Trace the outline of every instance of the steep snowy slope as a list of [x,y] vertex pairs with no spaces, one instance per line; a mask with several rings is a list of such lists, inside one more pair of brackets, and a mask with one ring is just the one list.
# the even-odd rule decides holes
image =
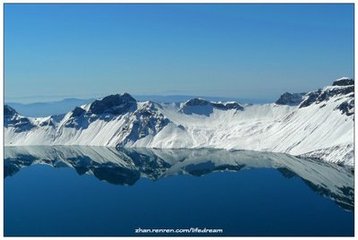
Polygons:
[[179,105],[174,104],[162,105],[151,102],[138,102],[128,94],[118,95],[112,95],[77,108],[63,116],[52,116],[44,118],[28,118],[21,116],[12,108],[5,106],[5,145],[78,145],[159,148],[208,148],[241,149],[261,151],[280,152],[316,158],[332,162],[353,165],[354,84],[352,79],[343,78],[336,80],[333,84],[322,89],[304,94],[284,94],[276,103],[260,105],[247,105],[243,106],[235,102],[212,102],[201,99],[192,99]]

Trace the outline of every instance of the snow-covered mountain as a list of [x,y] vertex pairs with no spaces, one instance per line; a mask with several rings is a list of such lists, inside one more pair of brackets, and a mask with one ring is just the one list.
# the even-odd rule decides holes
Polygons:
[[184,174],[199,176],[222,171],[239,171],[258,168],[275,169],[288,178],[299,177],[313,190],[323,196],[331,199],[345,209],[352,211],[354,206],[354,176],[352,168],[321,162],[299,158],[285,154],[248,151],[232,151],[208,149],[194,149],[190,150],[184,149],[120,149],[101,147],[73,146],[22,146],[20,147],[6,147],[4,153],[4,173],[5,177],[14,175],[24,167],[38,164],[49,165],[53,167],[69,167],[75,169],[78,174],[85,174],[92,175],[101,180],[114,184],[133,185],[141,178],[156,180],[167,177]]
[[304,94],[283,94],[276,103],[257,105],[242,105],[236,102],[214,102],[198,98],[189,100],[180,104],[160,104],[149,101],[139,102],[127,93],[108,96],[104,98],[76,108],[66,114],[39,118],[33,118],[22,116],[9,106],[5,105],[4,113],[5,137],[5,145],[80,145],[122,147],[166,148],[207,148],[240,149],[260,151],[279,152],[310,157],[332,162],[353,165],[354,160],[353,145],[354,103],[354,80],[346,78],[342,78],[333,82],[331,86]]

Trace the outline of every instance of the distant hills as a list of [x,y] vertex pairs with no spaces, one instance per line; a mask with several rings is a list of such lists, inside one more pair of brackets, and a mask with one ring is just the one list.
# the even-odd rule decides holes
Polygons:
[[[52,101],[29,103],[7,102],[5,103],[15,109],[19,113],[25,116],[32,117],[43,117],[53,115],[57,115],[61,114],[66,113],[72,110],[77,106],[80,106],[94,101],[94,98],[83,99],[77,98],[65,98],[65,99],[56,101]],[[251,103],[255,104],[266,103],[270,102],[270,100],[260,99],[249,99],[239,98],[219,97],[196,96],[184,95],[169,95],[165,96],[157,95],[132,95],[139,101],[151,101],[159,103],[164,103],[183,102],[196,97],[203,98],[212,101],[237,101],[243,103]]]

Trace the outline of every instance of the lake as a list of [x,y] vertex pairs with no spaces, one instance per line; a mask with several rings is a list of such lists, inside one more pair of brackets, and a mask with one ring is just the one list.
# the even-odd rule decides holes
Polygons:
[[4,236],[213,236],[354,236],[354,172],[352,168],[306,159],[299,158],[284,154],[247,151],[233,151],[206,149],[193,150],[123,149],[96,147],[36,146],[32,147],[5,147],[4,171]]

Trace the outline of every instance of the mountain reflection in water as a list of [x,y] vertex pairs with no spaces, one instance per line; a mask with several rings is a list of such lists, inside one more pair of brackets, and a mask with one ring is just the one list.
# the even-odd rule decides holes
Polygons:
[[341,207],[349,211],[353,211],[354,205],[354,192],[353,185],[354,173],[352,169],[341,166],[296,157],[284,154],[248,151],[233,151],[209,149],[188,149],[168,150],[146,149],[120,149],[100,147],[60,146],[33,146],[29,147],[5,147],[4,174],[5,178],[16,174],[21,168],[37,164],[45,164],[56,168],[61,167],[73,167],[79,175],[88,174],[108,183],[122,185],[133,185],[141,178],[148,178],[154,181],[169,176],[187,174],[195,176],[200,176],[217,171],[232,171],[237,172],[243,170],[259,168],[268,168],[275,169],[288,178],[299,177],[315,192],[334,201]]

